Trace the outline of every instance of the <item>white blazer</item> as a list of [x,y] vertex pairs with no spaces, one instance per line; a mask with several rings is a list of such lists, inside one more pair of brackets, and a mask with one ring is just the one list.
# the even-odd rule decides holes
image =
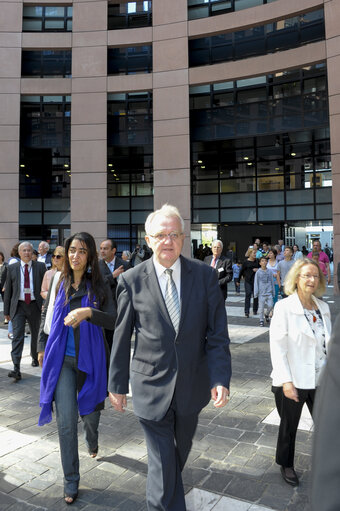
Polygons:
[[[273,386],[281,386],[287,382],[292,382],[296,388],[305,389],[311,389],[316,387],[315,374],[315,363],[316,341],[311,328],[304,314],[303,307],[298,296],[297,291],[295,293],[286,298],[281,300],[275,305],[273,317],[270,326],[270,350],[273,369],[271,375],[273,382]],[[325,333],[326,350],[328,351],[328,345],[331,333],[331,318],[328,304],[314,297],[312,297],[322,315]]]

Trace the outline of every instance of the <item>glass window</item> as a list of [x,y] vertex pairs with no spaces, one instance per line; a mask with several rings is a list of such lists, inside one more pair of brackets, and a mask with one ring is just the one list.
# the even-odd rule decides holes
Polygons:
[[[256,221],[256,208],[234,208],[232,209],[221,209],[221,222],[252,222]],[[205,220],[202,221],[205,222]]]
[[261,206],[271,206],[280,205],[284,204],[284,193],[282,192],[261,192],[259,193],[258,194],[258,205]]
[[236,11],[250,8],[256,6],[261,5],[264,3],[263,0],[234,0],[235,10]]
[[71,50],[46,50],[32,51],[22,50],[22,77],[71,77]]
[[220,185],[220,193],[222,194],[224,193],[251,192],[255,191],[255,179],[249,178],[243,178],[241,179],[233,179],[221,180]]
[[196,223],[217,223],[219,220],[218,214],[218,210],[214,209],[204,209],[198,210],[194,209],[193,212],[193,222]]
[[332,219],[332,206],[331,204],[327,205],[325,204],[321,205],[317,204],[316,207],[316,218],[319,219]]
[[271,221],[283,221],[284,219],[284,207],[276,206],[272,205],[272,206],[264,208],[258,208],[258,221],[262,221],[266,222]]
[[291,220],[296,221],[297,217],[300,220],[313,220],[314,218],[314,206],[310,205],[311,206],[304,205],[302,206],[291,206],[286,208],[286,216],[287,220]]
[[35,7],[23,5],[23,31],[34,31],[32,32],[41,31],[39,32],[49,31],[60,32],[72,30],[72,21],[73,7],[39,6]]
[[242,207],[247,206],[252,207],[256,206],[256,193],[231,193],[227,194],[221,194],[220,198],[221,198],[221,208],[234,206],[237,207]]
[[330,187],[326,188],[317,189],[315,193],[316,195],[316,202],[317,204],[322,203],[332,203],[332,188]]
[[117,48],[108,48],[108,75],[121,74],[126,74],[149,73],[152,71],[152,46],[141,46]]
[[218,206],[218,195],[194,195],[193,198],[193,204],[194,208],[217,208]]
[[[298,47],[311,42],[324,40],[325,36],[323,9],[314,11],[274,22],[232,32],[224,33],[208,37],[189,40],[189,66],[195,66],[206,65],[251,57],[255,55],[264,55],[271,52],[276,52]],[[189,18],[202,17],[216,14],[230,10],[238,10],[238,7],[243,8],[248,2],[252,4],[252,0],[235,0],[228,6],[226,2],[213,3],[202,0],[196,7],[189,8]],[[286,76],[294,74],[294,71],[287,71],[276,74]],[[255,4],[262,4],[266,0],[255,0]]]
[[135,28],[147,26],[152,26],[152,1],[140,1],[142,0],[134,2],[127,2],[123,1],[117,2],[108,5],[108,30],[122,29]]

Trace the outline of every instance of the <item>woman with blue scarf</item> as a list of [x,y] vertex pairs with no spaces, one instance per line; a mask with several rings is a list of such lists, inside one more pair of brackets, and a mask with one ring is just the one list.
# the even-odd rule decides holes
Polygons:
[[67,239],[65,245],[65,261],[63,270],[55,288],[55,297],[53,315],[48,338],[44,332],[45,318],[53,288],[52,281],[42,314],[41,331],[38,346],[38,359],[42,369],[40,400],[41,412],[38,425],[44,425],[52,420],[52,402],[55,402],[56,415],[62,464],[64,475],[64,497],[66,504],[72,504],[78,496],[79,472],[78,436],[77,432],[78,412],[82,420],[86,444],[91,457],[96,457],[98,450],[98,428],[101,411],[104,407],[104,402],[107,395],[107,370],[109,359],[109,353],[103,329],[114,330],[116,311],[109,286],[103,281],[100,273],[95,242],[90,234],[83,232],[74,235]]

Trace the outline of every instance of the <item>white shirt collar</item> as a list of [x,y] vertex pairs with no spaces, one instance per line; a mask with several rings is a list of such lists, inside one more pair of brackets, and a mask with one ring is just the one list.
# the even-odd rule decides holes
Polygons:
[[[153,257],[153,262],[158,279],[162,276],[167,268],[162,265],[158,262],[154,256]],[[171,269],[175,272],[178,272],[176,271],[180,270],[180,258],[178,258],[175,262],[169,269]]]
[[28,267],[31,268],[32,264],[32,260],[27,263],[23,262],[20,258],[20,262],[23,269],[25,266],[25,264],[28,264]]

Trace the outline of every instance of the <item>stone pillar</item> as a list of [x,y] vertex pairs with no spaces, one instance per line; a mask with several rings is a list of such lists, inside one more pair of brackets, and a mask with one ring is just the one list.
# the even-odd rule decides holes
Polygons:
[[187,0],[158,0],[152,4],[153,14],[153,125],[154,147],[154,205],[155,209],[167,202],[178,207],[185,221],[185,233],[187,237],[184,247],[184,255],[191,256],[190,237],[191,217],[190,194],[190,155],[188,53],[187,4]]
[[19,144],[20,122],[20,90],[21,68],[21,37],[22,15],[22,2],[15,1],[11,2],[2,2],[0,22],[0,155],[0,201],[1,207],[0,238],[2,242],[0,249],[7,259],[14,244],[18,242],[19,232]]
[[72,82],[71,129],[71,232],[82,231],[90,232],[95,238],[98,245],[107,235],[107,96],[106,92],[107,76],[107,1],[89,1],[73,0]]
[[337,270],[337,266],[340,261],[340,203],[339,199],[340,189],[340,28],[339,24],[340,14],[340,2],[337,0],[324,0],[325,18],[328,79],[329,103],[331,151],[332,165],[332,178],[333,186],[332,190],[333,224],[333,229],[334,239],[333,243],[334,255],[334,289],[335,293],[339,294],[339,289],[337,284],[338,278],[336,274]]

